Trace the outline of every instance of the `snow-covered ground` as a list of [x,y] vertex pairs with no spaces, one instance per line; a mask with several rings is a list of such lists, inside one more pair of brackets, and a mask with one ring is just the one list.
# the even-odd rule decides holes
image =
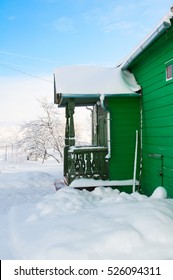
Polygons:
[[27,162],[18,164],[6,162],[2,160],[0,162],[0,259],[7,259],[99,259],[173,259],[173,199],[165,199],[166,195],[164,189],[159,187],[150,198],[136,193],[129,195],[110,188],[97,187],[93,192],[81,191],[66,187],[56,192],[54,186],[54,179],[61,180],[62,176],[62,165],[59,165],[55,162],[49,161],[44,164],[37,162]]

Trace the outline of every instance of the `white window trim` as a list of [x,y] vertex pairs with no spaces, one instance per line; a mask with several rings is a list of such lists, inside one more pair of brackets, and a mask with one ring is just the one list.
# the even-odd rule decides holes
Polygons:
[[[173,79],[173,64],[171,63],[167,65],[166,66],[166,81],[169,81]],[[167,77],[168,72],[167,71],[167,70],[170,65],[172,69],[172,74],[170,78]]]

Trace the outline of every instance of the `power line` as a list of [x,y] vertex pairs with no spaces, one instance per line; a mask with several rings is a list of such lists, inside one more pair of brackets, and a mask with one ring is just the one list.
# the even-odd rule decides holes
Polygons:
[[41,58],[29,56],[16,53],[13,53],[4,51],[0,51],[0,54],[2,54],[14,56],[25,58],[29,59],[42,61],[46,62],[55,63],[55,61]]
[[48,82],[53,83],[53,81],[48,80],[44,78],[34,75],[31,74],[17,69],[13,67],[8,66],[8,65],[1,63],[0,64],[0,65],[4,67],[12,70],[15,71],[19,72],[25,75],[30,76],[34,78],[42,80]]
[[31,69],[37,70],[39,69],[31,66],[28,66],[14,63],[10,63],[2,61],[0,61],[0,64],[7,65],[7,66],[10,65],[19,67],[23,67]]

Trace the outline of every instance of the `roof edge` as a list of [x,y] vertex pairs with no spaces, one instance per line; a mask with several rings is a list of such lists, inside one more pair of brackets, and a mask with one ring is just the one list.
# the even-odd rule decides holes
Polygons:
[[120,66],[122,70],[127,70],[130,65],[145,49],[154,41],[166,30],[171,27],[171,21],[170,21],[173,17],[173,7],[171,7],[171,9],[169,13],[163,18],[161,22],[147,37],[142,43],[141,45],[131,52],[131,53],[126,60],[126,61],[119,65],[118,66],[119,68]]

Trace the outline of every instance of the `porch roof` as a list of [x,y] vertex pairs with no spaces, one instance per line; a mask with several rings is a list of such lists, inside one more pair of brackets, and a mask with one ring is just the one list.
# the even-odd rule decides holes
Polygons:
[[69,98],[75,98],[75,105],[92,105],[96,103],[99,99],[101,95],[110,96],[108,95],[125,94],[134,94],[140,90],[141,88],[137,83],[134,77],[134,75],[127,70],[123,71],[119,68],[115,67],[89,66],[81,66],[75,65],[77,66],[72,66],[60,67],[56,69],[55,73],[54,88],[55,98],[54,102],[60,106],[64,106]]

